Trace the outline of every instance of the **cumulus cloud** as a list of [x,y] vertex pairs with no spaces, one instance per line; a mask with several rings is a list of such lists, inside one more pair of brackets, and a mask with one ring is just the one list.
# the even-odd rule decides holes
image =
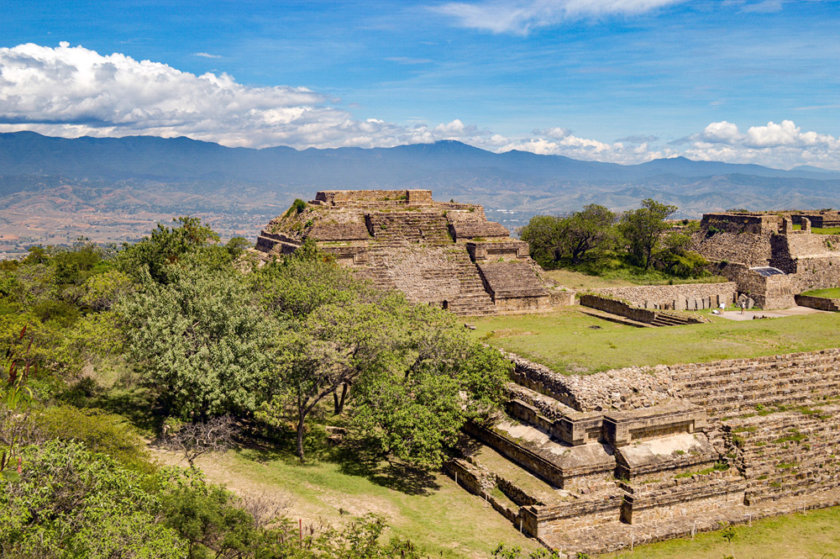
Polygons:
[[498,33],[528,34],[533,29],[554,25],[567,21],[614,15],[631,15],[647,12],[665,6],[677,3],[682,0],[485,0],[477,3],[457,2],[449,2],[433,8],[437,12],[453,17],[460,26]]
[[167,137],[184,136],[229,146],[262,147],[285,145],[298,148],[357,147],[385,147],[450,139],[497,152],[513,150],[627,164],[680,155],[695,159],[758,163],[778,168],[807,164],[840,170],[840,140],[830,135],[803,130],[790,120],[749,127],[745,132],[729,121],[714,122],[678,143],[664,146],[658,138],[639,134],[611,142],[585,137],[561,126],[551,126],[517,137],[502,135],[455,118],[449,123],[398,124],[378,119],[357,120],[348,111],[335,107],[332,99],[308,88],[288,86],[251,87],[238,83],[231,75],[209,73],[194,75],[161,63],[134,59],[119,53],[103,55],[83,47],[62,43],[55,48],[29,44],[0,49],[0,132],[28,130],[61,137],[148,135]]
[[484,139],[482,147],[496,151],[521,150],[543,155],[560,155],[576,159],[602,161],[626,164],[632,164],[677,155],[671,149],[655,149],[646,141],[628,144],[619,141],[610,143],[578,136],[565,128],[555,127],[547,129],[534,131],[534,137],[515,139],[498,136]]
[[724,121],[711,123],[700,133],[686,138],[690,146],[684,150],[684,155],[690,158],[741,163],[754,163],[776,167],[787,168],[804,164],[833,169],[840,169],[840,139],[833,136],[812,131],[804,131],[791,120],[784,120],[779,123],[770,121],[766,125],[752,126],[742,133],[737,125]]

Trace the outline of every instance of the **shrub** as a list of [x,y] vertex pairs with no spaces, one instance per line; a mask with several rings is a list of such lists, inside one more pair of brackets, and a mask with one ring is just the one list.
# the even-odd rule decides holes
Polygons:
[[46,438],[53,438],[68,442],[73,441],[84,444],[87,449],[107,455],[129,469],[148,473],[157,470],[151,461],[143,441],[131,425],[120,415],[106,413],[99,410],[81,409],[71,406],[64,405],[45,409],[34,415],[34,422]]

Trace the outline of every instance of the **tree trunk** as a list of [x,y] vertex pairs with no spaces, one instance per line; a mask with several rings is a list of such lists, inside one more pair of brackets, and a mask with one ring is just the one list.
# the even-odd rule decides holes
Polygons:
[[334,409],[335,415],[340,415],[343,411],[349,389],[349,383],[343,383],[342,386],[341,395],[339,396],[337,392],[333,392],[334,404]]
[[304,415],[302,412],[299,414],[299,418],[297,428],[297,455],[302,463],[304,460],[304,452],[303,443],[305,427],[304,419]]

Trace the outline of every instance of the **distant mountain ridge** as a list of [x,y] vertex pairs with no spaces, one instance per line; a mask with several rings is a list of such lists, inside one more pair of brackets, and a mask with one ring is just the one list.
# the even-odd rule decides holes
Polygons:
[[735,164],[690,160],[683,157],[656,160],[636,165],[628,165],[578,160],[556,155],[541,155],[520,151],[510,151],[498,154],[455,141],[405,145],[389,148],[343,148],[298,150],[284,146],[263,149],[233,148],[182,137],[169,139],[147,136],[112,138],[83,137],[74,139],[48,137],[32,132],[0,133],[0,175],[61,175],[76,178],[98,178],[110,180],[143,179],[162,181],[190,181],[194,180],[264,182],[268,181],[287,186],[311,184],[357,187],[413,182],[425,174],[470,170],[480,177],[493,173],[514,175],[531,184],[541,184],[547,181],[615,181],[638,180],[665,175],[688,178],[735,174],[755,176],[819,179],[840,179],[840,173],[804,167],[787,171],[749,164]]
[[226,234],[256,235],[260,226],[282,211],[295,198],[311,199],[319,189],[429,188],[439,200],[453,199],[484,204],[489,218],[514,229],[538,213],[562,214],[594,202],[618,211],[638,207],[641,200],[648,197],[679,206],[677,217],[697,217],[706,212],[742,207],[753,210],[840,207],[840,173],[804,166],[787,171],[757,165],[699,161],[678,157],[631,165],[577,160],[562,156],[513,151],[498,154],[455,141],[376,148],[295,149],[283,146],[263,149],[232,148],[182,137],[170,139],[145,136],[114,138],[54,138],[31,132],[0,133],[0,254],[6,237],[14,250],[39,242],[68,242],[80,235],[95,235],[98,240],[129,239],[144,235],[155,221],[189,213],[210,220]]

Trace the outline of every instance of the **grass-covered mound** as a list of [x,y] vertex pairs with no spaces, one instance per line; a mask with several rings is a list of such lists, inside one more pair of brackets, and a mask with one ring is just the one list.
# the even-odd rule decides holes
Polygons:
[[819,289],[808,291],[803,293],[803,295],[816,297],[833,299],[836,298],[840,298],[840,287],[834,287],[836,288]]

